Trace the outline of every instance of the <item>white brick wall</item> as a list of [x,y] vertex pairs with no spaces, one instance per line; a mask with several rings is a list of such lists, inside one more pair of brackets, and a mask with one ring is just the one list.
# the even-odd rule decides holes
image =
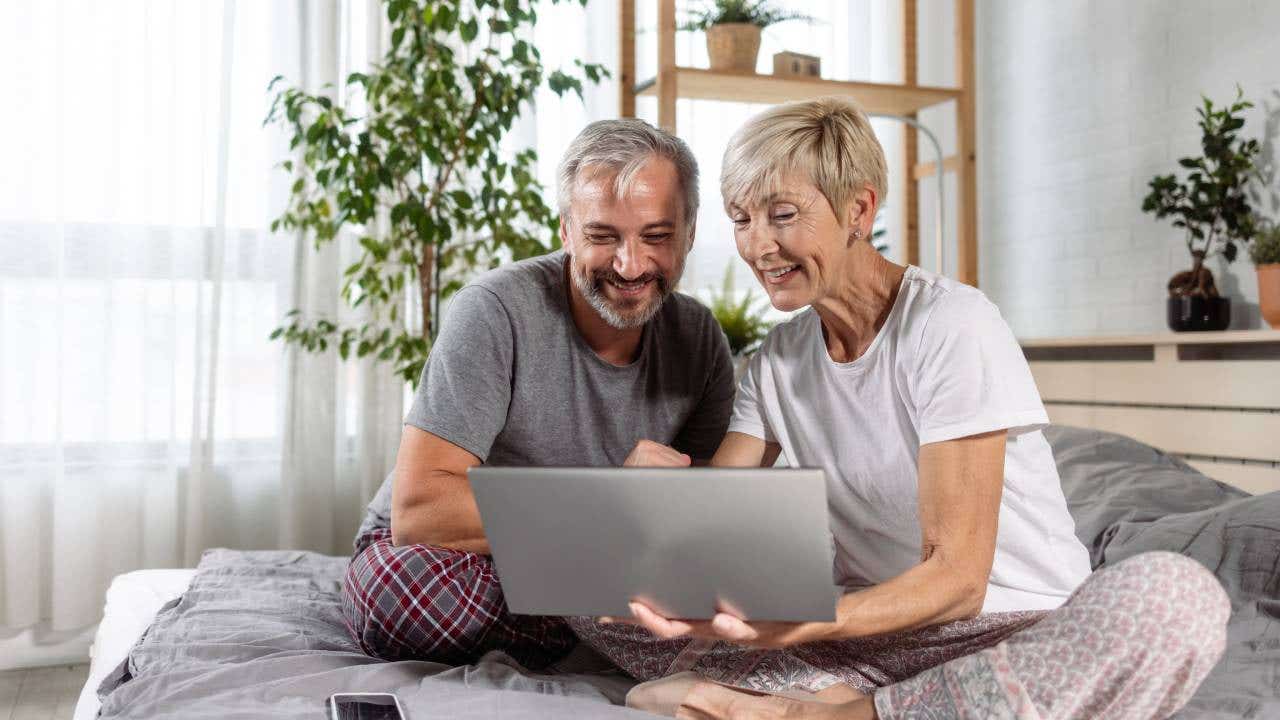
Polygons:
[[[1232,99],[1237,82],[1258,106],[1248,114],[1244,133],[1263,138],[1270,117],[1269,157],[1280,163],[1280,1],[1276,0],[1069,0],[1065,1],[979,0],[977,11],[978,136],[980,208],[980,283],[1020,337],[1163,331],[1167,279],[1191,264],[1179,231],[1139,210],[1150,177],[1175,170],[1177,157],[1200,153],[1195,110],[1202,92],[1218,103]],[[1228,267],[1219,260],[1212,264],[1220,288],[1233,298],[1233,328],[1260,327],[1255,276],[1246,255]],[[948,38],[938,36],[942,23],[921,23],[922,81],[948,82],[949,78],[923,78],[934,53],[952,57]],[[1275,218],[1280,209],[1268,199],[1260,209]],[[1280,196],[1280,183],[1269,192]]]

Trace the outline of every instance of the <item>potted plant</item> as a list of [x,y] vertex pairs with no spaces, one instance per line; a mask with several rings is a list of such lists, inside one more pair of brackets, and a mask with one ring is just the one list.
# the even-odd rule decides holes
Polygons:
[[584,82],[596,82],[609,74],[602,66],[575,61],[572,73],[545,69],[538,50],[527,41],[538,16],[526,3],[473,0],[383,0],[390,31],[390,48],[368,73],[352,73],[345,82],[351,93],[364,96],[366,109],[358,115],[334,102],[325,91],[315,95],[273,79],[269,91],[275,93],[267,121],[284,126],[294,155],[280,164],[294,180],[286,206],[271,228],[298,232],[319,246],[348,232],[358,239],[360,254],[345,270],[341,297],[350,307],[364,310],[363,321],[343,327],[332,318],[307,316],[293,309],[271,336],[315,353],[334,349],[345,359],[352,355],[393,363],[398,375],[416,384],[436,333],[440,302],[475,273],[506,261],[542,254],[552,248],[559,218],[545,202],[536,175],[537,154],[531,149],[509,154],[503,140],[545,80],[553,92],[582,94]]
[[720,291],[710,293],[706,303],[725,334],[734,357],[735,377],[739,377],[745,368],[746,360],[764,338],[772,326],[762,315],[765,309],[759,305],[765,299],[757,296],[752,289],[740,296],[736,291],[734,279],[734,267],[731,263],[726,268]]
[[812,17],[796,12],[783,9],[770,0],[714,0],[688,12],[689,18],[679,28],[686,31],[705,31],[711,70],[754,73],[756,68],[762,29],[771,25],[792,20],[812,21]]
[[1230,324],[1230,303],[1228,298],[1220,297],[1211,271],[1204,265],[1207,259],[1220,254],[1229,264],[1236,258],[1239,243],[1249,243],[1257,229],[1245,188],[1255,172],[1254,157],[1260,152],[1257,139],[1239,139],[1238,133],[1244,124],[1243,111],[1252,106],[1237,87],[1237,97],[1229,107],[1218,108],[1206,97],[1198,110],[1204,156],[1180,158],[1179,165],[1189,172],[1181,182],[1173,174],[1157,176],[1149,182],[1150,192],[1143,201],[1142,209],[1160,218],[1173,217],[1173,226],[1185,229],[1185,241],[1193,262],[1192,269],[1174,274],[1168,284],[1167,319],[1170,328],[1175,331],[1222,330]]
[[1263,319],[1273,328],[1280,329],[1280,224],[1271,224],[1258,233],[1250,248],[1250,256],[1256,267],[1260,308]]

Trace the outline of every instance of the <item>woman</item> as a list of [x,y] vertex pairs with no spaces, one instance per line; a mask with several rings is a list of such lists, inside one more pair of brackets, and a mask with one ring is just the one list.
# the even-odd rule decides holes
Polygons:
[[[741,380],[729,431],[711,463],[720,466],[771,466],[781,452],[792,465],[825,469],[838,579],[846,588],[833,623],[749,623],[724,613],[705,623],[670,620],[637,603],[626,622],[571,620],[579,635],[644,683],[630,693],[628,705],[684,717],[1164,717],[1183,705],[1222,652],[1229,604],[1216,579],[1194,562],[1168,552],[1140,556],[1091,575],[1086,551],[1076,538],[1043,427],[1048,421],[1020,348],[994,305],[975,289],[922,270],[893,264],[874,251],[868,239],[887,187],[884,156],[865,116],[847,100],[831,98],[776,107],[752,119],[734,135],[725,153],[722,190],[740,254],[780,311],[804,310],[772,331]],[[628,465],[680,465],[689,458],[647,440],[636,446]]]

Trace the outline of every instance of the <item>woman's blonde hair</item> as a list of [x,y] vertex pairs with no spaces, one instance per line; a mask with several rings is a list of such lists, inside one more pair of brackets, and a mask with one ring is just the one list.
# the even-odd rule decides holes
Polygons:
[[747,207],[760,204],[782,188],[783,177],[794,172],[805,174],[826,198],[841,224],[845,219],[843,213],[858,192],[868,185],[875,189],[878,206],[882,206],[887,192],[887,169],[883,151],[865,114],[851,100],[841,97],[826,97],[813,100],[779,105],[754,116],[732,136],[724,153],[721,177],[721,191],[726,211],[733,205]]

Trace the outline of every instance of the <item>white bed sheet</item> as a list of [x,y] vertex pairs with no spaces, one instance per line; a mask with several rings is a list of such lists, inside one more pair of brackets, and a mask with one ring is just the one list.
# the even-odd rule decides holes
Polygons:
[[103,618],[98,628],[90,652],[91,657],[89,675],[80,695],[74,715],[74,720],[93,720],[97,715],[100,704],[96,691],[102,681],[128,654],[132,647],[150,625],[161,607],[166,603],[182,594],[190,584],[196,570],[180,569],[150,569],[123,574],[115,577],[106,593]]

